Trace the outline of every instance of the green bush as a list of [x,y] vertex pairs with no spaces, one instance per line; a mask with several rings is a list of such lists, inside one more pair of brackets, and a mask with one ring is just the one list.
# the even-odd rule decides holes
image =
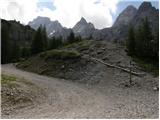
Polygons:
[[51,58],[55,59],[53,58],[58,59],[75,59],[80,58],[80,53],[79,53],[76,51],[72,51],[58,50],[50,50],[52,51],[47,51],[45,54],[44,52],[42,56],[45,55],[45,59],[51,59],[49,58],[53,59]]

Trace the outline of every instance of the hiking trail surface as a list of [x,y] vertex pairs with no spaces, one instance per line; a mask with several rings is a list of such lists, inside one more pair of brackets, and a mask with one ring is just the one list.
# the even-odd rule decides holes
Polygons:
[[153,87],[158,86],[158,78],[154,78],[148,74],[141,78],[137,77],[133,77],[135,84],[132,86],[127,86],[125,82],[129,80],[125,77],[121,76],[123,78],[115,77],[115,74],[121,74],[123,75],[122,71],[112,68],[106,68],[106,74],[103,78],[98,84],[90,85],[92,84],[85,84],[62,79],[55,78],[39,75],[34,73],[28,72],[18,69],[12,64],[7,64],[1,66],[2,73],[9,75],[13,75],[17,77],[22,78],[31,82],[42,89],[45,94],[45,100],[43,95],[38,98],[39,102],[40,103],[36,104],[22,108],[17,109],[12,112],[8,115],[2,114],[2,118],[45,118],[105,118],[158,118],[158,91],[154,91]]

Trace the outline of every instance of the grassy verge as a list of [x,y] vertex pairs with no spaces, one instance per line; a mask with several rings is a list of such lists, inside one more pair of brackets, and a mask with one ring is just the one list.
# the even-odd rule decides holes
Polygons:
[[76,52],[78,51],[73,51],[59,50],[49,50],[51,51],[44,52],[40,54],[40,57],[45,57],[45,59],[47,59],[51,58],[52,60],[52,58],[59,59],[72,59],[79,58],[80,57],[80,53]]
[[149,72],[150,73],[155,77],[159,76],[159,67],[158,63],[151,62],[147,62],[144,60],[140,59],[136,57],[133,57],[133,59],[138,65],[140,67],[146,72]]
[[16,77],[3,74],[1,76],[1,83],[2,85],[6,85],[10,87],[16,86],[17,85],[16,82]]
[[91,43],[91,41],[89,40],[81,40],[83,41],[78,41],[80,42],[70,44],[63,46],[63,48],[68,49],[74,49],[72,48],[79,50],[77,51],[82,51],[88,49]]

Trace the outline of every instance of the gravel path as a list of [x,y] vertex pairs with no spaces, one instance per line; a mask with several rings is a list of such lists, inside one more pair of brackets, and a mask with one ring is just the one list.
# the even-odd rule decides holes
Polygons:
[[64,80],[55,78],[48,77],[20,70],[16,68],[13,65],[10,64],[6,65],[2,65],[2,72],[15,75],[19,77],[22,77],[34,83],[40,87],[43,88],[46,93],[46,100],[41,102],[39,105],[33,106],[28,107],[17,110],[12,114],[8,116],[2,116],[2,118],[158,118],[158,91],[154,91],[151,89],[146,89],[146,87],[139,88],[139,87],[124,88],[124,87],[117,86],[111,81],[114,81],[112,75],[108,76],[106,74],[106,79],[102,80],[98,85],[87,85]]

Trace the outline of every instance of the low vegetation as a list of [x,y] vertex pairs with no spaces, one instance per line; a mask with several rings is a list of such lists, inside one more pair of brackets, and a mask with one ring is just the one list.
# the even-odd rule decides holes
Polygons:
[[16,77],[3,74],[1,76],[1,82],[2,86],[5,85],[9,86],[10,87],[18,85],[16,84],[16,80],[17,78]]
[[88,49],[89,49],[90,46],[92,42],[91,40],[82,40],[78,42],[70,44],[68,44],[62,47],[64,48],[61,49],[75,49],[76,47],[76,50],[81,51]]
[[60,50],[52,50],[48,51],[45,52],[41,53],[40,52],[40,57],[44,57],[46,59],[75,59],[80,58],[80,53],[76,52],[78,51],[74,51]]
[[143,71],[150,73],[155,77],[159,76],[159,65],[156,65],[159,63],[154,63],[148,62],[144,60],[140,59],[136,57],[133,57],[133,59],[137,64],[137,65],[143,69]]

